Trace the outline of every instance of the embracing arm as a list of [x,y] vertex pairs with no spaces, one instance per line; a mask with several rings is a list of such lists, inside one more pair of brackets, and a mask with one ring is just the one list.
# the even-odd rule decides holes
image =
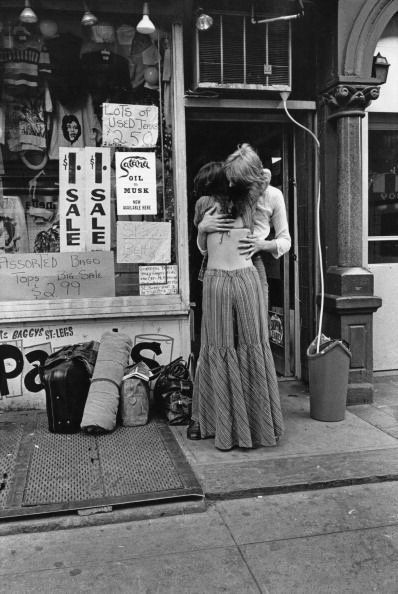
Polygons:
[[273,230],[273,239],[266,239],[257,233],[250,234],[244,239],[240,240],[241,247],[240,252],[250,258],[255,254],[259,252],[269,252],[275,259],[279,258],[290,249],[291,244],[291,240],[289,231],[285,204],[282,192],[276,188],[272,187],[272,192],[267,193],[267,199],[268,201],[266,209],[268,211],[269,223]]
[[233,225],[234,219],[230,218],[228,215],[219,213],[213,197],[203,196],[197,202],[195,206],[194,224],[198,227],[197,245],[200,252],[204,255],[207,253],[207,234],[215,232],[221,232],[230,229]]

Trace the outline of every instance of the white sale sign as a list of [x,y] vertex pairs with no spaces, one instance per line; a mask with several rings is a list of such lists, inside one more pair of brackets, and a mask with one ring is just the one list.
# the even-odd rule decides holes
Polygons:
[[86,205],[86,226],[87,230],[86,239],[86,247],[87,251],[109,251],[111,248],[111,185],[110,148],[96,148],[86,147],[85,151]]
[[85,149],[81,148],[73,148],[59,147],[59,204],[60,226],[60,252],[71,252],[86,251],[85,201],[85,185],[84,181]]

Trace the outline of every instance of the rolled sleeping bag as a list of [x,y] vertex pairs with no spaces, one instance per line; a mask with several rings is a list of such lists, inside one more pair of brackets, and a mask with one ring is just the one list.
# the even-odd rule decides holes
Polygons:
[[132,340],[127,334],[111,331],[105,331],[101,338],[96,363],[94,369],[81,423],[81,429],[87,433],[98,434],[109,432],[115,430],[120,394],[120,388],[132,346]]

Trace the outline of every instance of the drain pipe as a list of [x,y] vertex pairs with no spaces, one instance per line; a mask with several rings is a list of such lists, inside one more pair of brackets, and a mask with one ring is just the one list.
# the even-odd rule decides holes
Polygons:
[[[320,208],[321,186],[319,179],[318,184],[316,204],[316,239],[318,254],[321,291],[321,299],[318,323],[318,327],[316,345],[316,352],[319,353],[323,322],[324,302],[325,289],[324,288],[324,277],[321,242],[320,237]],[[287,100],[290,94],[288,91],[281,91],[280,95],[286,115],[296,125],[311,135],[316,145],[316,158],[319,164],[320,142],[316,135],[308,128],[303,125],[293,118],[287,107]]]

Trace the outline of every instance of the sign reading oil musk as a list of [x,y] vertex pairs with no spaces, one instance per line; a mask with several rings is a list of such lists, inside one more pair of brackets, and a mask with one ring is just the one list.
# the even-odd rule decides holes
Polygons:
[[158,107],[151,105],[139,105],[108,103],[103,103],[103,116],[102,120],[103,128],[103,138],[102,142],[103,146],[131,148],[151,148],[156,146],[158,135]]
[[60,187],[59,202],[60,224],[60,252],[66,252],[89,251],[93,250],[109,251],[111,242],[110,220],[111,198],[110,165],[110,149],[89,147],[73,149],[61,147],[59,151],[59,179]]
[[115,152],[117,211],[118,215],[147,215],[157,214],[156,168],[156,163],[155,152],[144,152],[140,153],[126,152]]
[[95,252],[44,253],[0,254],[0,300],[38,300],[75,299],[89,297],[113,297],[115,293],[114,270],[114,252],[96,251]]

